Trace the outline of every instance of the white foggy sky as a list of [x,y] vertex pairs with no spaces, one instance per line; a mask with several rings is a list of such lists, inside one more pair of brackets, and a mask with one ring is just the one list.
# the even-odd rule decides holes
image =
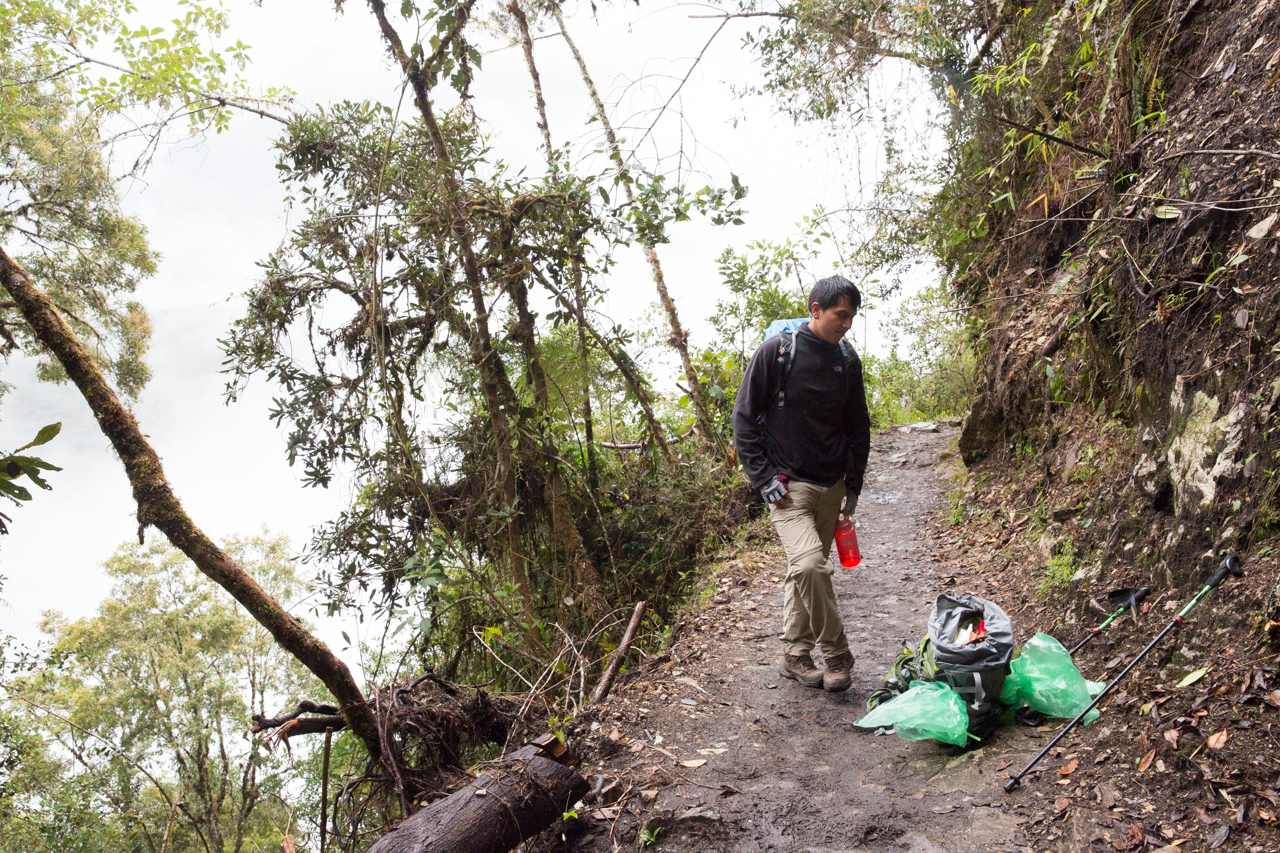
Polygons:
[[[288,221],[271,145],[282,126],[254,116],[236,115],[229,132],[163,149],[142,183],[128,187],[122,203],[146,224],[152,244],[163,256],[159,271],[137,294],[151,314],[154,332],[149,360],[155,376],[134,411],[165,463],[167,476],[195,522],[214,538],[267,530],[288,534],[299,552],[313,528],[345,506],[345,488],[304,489],[285,460],[283,435],[266,416],[274,389],[255,381],[234,405],[223,405],[220,338],[242,309],[240,297],[256,280],[255,264],[285,239]],[[861,180],[873,181],[879,141],[872,135],[833,141],[824,128],[794,126],[765,99],[735,99],[729,86],[750,84],[760,77],[740,43],[749,22],[731,22],[713,43],[672,107],[682,109],[687,121],[682,140],[718,184],[725,185],[732,170],[750,187],[745,226],[718,229],[697,221],[675,227],[671,244],[660,248],[669,286],[696,345],[710,341],[709,317],[722,293],[713,260],[728,245],[742,250],[751,239],[792,237],[795,223],[819,204],[840,208]],[[98,564],[136,534],[134,507],[122,467],[74,387],[36,384],[26,361],[16,357],[3,368],[3,379],[17,387],[0,406],[0,448],[10,450],[26,442],[46,423],[62,421],[63,433],[40,454],[64,469],[27,505],[3,510],[14,519],[1,543],[0,628],[28,642],[39,638],[34,623],[45,609],[61,610],[72,619],[91,614],[110,586]],[[375,25],[363,4],[350,3],[341,17],[325,2],[227,0],[232,16],[231,36],[253,46],[250,80],[297,91],[296,108],[346,99],[397,102],[401,78],[389,65]],[[641,6],[622,2],[600,6],[597,20],[584,3],[568,23],[621,127],[629,115],[665,102],[720,22],[689,18],[716,10],[702,5]],[[513,164],[539,169],[541,140],[522,54],[518,48],[487,54],[473,90],[477,112],[488,125],[496,155]],[[590,103],[568,49],[557,36],[535,42],[553,137],[574,142],[574,154],[589,154],[598,125],[589,123]],[[639,251],[622,252],[603,311],[634,328],[655,300],[652,285]],[[356,637],[355,623],[326,620],[321,632],[338,651],[342,627]],[[668,154],[679,141],[679,125],[668,121],[657,143]],[[868,342],[861,322],[854,327],[859,348],[880,349],[874,315]],[[143,4],[149,21],[168,18],[165,2]],[[659,387],[673,391],[674,374],[655,378]]]

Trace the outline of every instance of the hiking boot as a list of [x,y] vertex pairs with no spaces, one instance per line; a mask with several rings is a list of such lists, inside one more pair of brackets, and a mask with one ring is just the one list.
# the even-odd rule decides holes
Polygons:
[[822,687],[824,683],[824,673],[814,663],[808,652],[801,655],[795,655],[785,654],[778,672],[784,677],[794,680],[807,687]]
[[851,652],[847,651],[841,654],[830,656],[825,659],[825,671],[822,676],[822,686],[828,692],[841,692],[847,690],[851,685],[851,670],[854,663],[854,657]]

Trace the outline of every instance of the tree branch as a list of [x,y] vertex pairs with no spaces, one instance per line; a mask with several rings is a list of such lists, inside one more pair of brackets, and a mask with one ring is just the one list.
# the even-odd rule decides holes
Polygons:
[[996,116],[993,120],[985,117],[979,117],[984,120],[997,122],[1041,137],[1055,142],[1080,152],[1104,159],[1109,159],[1107,154],[1098,149],[1081,145],[1052,134],[1002,117]]
[[[250,105],[236,98],[214,93],[197,90],[191,90],[203,99],[215,102],[220,106],[227,106],[274,120],[283,124],[288,124],[289,119]],[[151,75],[139,73],[128,68],[87,56],[78,51],[72,50],[73,55],[77,56],[83,63],[97,65],[121,72],[145,81],[153,79]]]
[[207,576],[222,587],[271,633],[274,639],[320,679],[340,703],[343,716],[374,758],[380,755],[381,747],[375,720],[349,669],[338,657],[198,528],[187,514],[166,479],[160,457],[146,439],[133,415],[126,409],[46,293],[36,287],[25,270],[0,247],[0,280],[38,341],[51,352],[80,391],[125,467],[136,503],[140,540],[147,526],[156,527]]

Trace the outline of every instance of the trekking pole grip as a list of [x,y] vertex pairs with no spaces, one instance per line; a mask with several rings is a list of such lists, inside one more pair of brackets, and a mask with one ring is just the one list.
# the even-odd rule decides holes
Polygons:
[[1229,575],[1240,578],[1243,574],[1239,558],[1234,554],[1229,556],[1222,562],[1214,573],[1207,582],[1207,586],[1211,588],[1215,588]]

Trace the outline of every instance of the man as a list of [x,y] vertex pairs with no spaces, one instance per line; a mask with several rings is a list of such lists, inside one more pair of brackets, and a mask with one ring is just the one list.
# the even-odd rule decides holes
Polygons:
[[[786,550],[788,566],[784,584],[784,655],[780,673],[802,684],[836,692],[849,689],[853,662],[832,586],[833,567],[827,562],[842,501],[845,515],[853,514],[862,486],[870,448],[870,423],[861,362],[849,344],[841,344],[861,304],[857,286],[841,276],[818,280],[809,297],[810,319],[791,335],[772,337],[759,347],[747,366],[732,414],[739,457],[752,484],[770,505],[770,518]],[[815,666],[810,653],[816,645],[822,653],[826,671]],[[789,357],[780,357],[780,347],[791,346]]]

